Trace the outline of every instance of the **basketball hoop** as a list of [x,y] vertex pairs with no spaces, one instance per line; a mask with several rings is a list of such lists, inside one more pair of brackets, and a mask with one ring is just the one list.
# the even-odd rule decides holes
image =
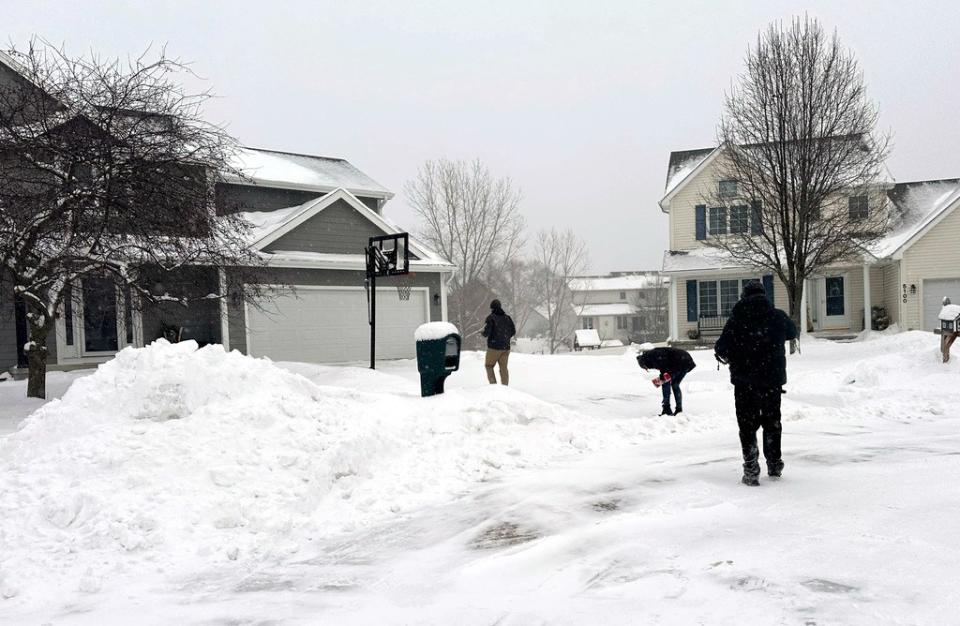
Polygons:
[[404,281],[402,282],[398,282],[396,287],[400,301],[409,301],[411,295],[412,289],[412,285],[408,282]]

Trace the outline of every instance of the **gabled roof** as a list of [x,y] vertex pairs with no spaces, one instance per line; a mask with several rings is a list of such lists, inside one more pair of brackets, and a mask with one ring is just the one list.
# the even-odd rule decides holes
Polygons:
[[[339,188],[327,195],[308,201],[301,205],[268,212],[248,212],[239,214],[252,224],[251,248],[261,252],[272,243],[301,225],[338,201],[344,201],[385,234],[401,233],[400,229],[369,208],[355,196],[345,189]],[[451,264],[411,236],[409,244],[411,252],[422,261],[444,265]],[[362,254],[343,256],[363,258]],[[317,253],[296,253],[303,256]],[[288,256],[292,253],[283,252]]]
[[671,152],[668,167],[664,195],[658,203],[665,214],[670,201],[688,182],[692,180],[710,164],[721,152],[721,147]]
[[[659,271],[647,271],[645,272],[621,272],[600,276],[581,276],[573,277],[569,282],[569,286],[572,291],[624,291],[642,289],[652,289],[658,287]],[[664,278],[664,283],[659,286],[666,286],[670,281]]]
[[245,147],[241,147],[234,156],[231,165],[242,173],[242,177],[232,177],[231,182],[327,193],[339,188],[345,189],[356,195],[390,199],[394,194],[344,159]]
[[889,258],[898,259],[904,252],[944,218],[960,205],[960,179],[935,180],[899,183],[887,192],[896,212],[895,220],[888,234],[869,248],[870,253],[876,258],[881,259]]

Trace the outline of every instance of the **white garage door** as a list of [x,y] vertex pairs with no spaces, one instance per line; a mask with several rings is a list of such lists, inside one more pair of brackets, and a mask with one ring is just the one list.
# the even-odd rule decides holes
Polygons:
[[[263,312],[252,306],[247,306],[247,344],[249,355],[266,356],[277,361],[298,361],[319,363],[361,361],[369,359],[369,330],[366,291],[362,288],[324,288],[297,286],[295,297],[288,292],[265,304]],[[413,358],[415,354],[414,332],[417,326],[428,321],[428,289],[413,288],[409,301],[401,301],[394,287],[377,288],[377,359]]]
[[960,304],[960,278],[953,279],[923,280],[923,330],[931,331],[940,328],[940,324],[938,320],[938,314],[942,307],[942,299],[949,296],[953,304]]

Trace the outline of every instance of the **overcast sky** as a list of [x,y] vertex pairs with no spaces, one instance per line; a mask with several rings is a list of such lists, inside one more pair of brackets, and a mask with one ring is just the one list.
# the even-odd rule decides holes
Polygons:
[[385,208],[390,218],[413,230],[417,222],[402,193],[403,183],[415,175],[418,165],[429,158],[482,159],[497,175],[508,176],[523,190],[523,210],[531,231],[552,226],[575,229],[588,243],[592,271],[658,268],[667,242],[667,220],[659,209],[669,151],[712,146],[723,93],[741,70],[745,49],[768,22],[807,12],[838,33],[858,55],[885,128],[894,131],[895,147],[889,167],[898,181],[960,177],[960,46],[955,29],[960,22],[960,2],[658,2],[585,0],[581,2],[361,2],[282,1],[18,2],[0,3],[2,23],[11,42],[22,43],[35,33],[78,53],[92,49],[106,55],[127,55],[164,42],[172,54],[190,61],[220,97],[207,108],[210,120],[224,123],[245,145],[346,158],[398,194]]

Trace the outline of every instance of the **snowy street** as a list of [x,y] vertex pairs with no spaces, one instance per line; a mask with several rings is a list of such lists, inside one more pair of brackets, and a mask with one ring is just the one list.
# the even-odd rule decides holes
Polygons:
[[[466,353],[444,396],[420,399],[414,361],[384,362],[379,370],[283,363],[283,368],[214,348],[194,351],[186,344],[125,351],[95,374],[63,376],[76,381],[61,401],[52,401],[0,444],[0,623],[100,624],[109,623],[553,624],[634,623],[938,624],[953,622],[960,603],[956,582],[960,552],[960,365],[939,363],[936,336],[916,332],[874,336],[848,344],[809,339],[788,362],[790,381],[783,405],[785,477],[754,488],[742,487],[732,392],[725,368],[718,371],[711,352],[693,352],[699,366],[684,381],[685,414],[659,418],[659,393],[635,362],[634,354],[512,355],[510,390],[486,386],[480,353]],[[0,387],[9,432],[17,418],[9,407],[35,408],[22,402],[23,383],[5,382]]]

